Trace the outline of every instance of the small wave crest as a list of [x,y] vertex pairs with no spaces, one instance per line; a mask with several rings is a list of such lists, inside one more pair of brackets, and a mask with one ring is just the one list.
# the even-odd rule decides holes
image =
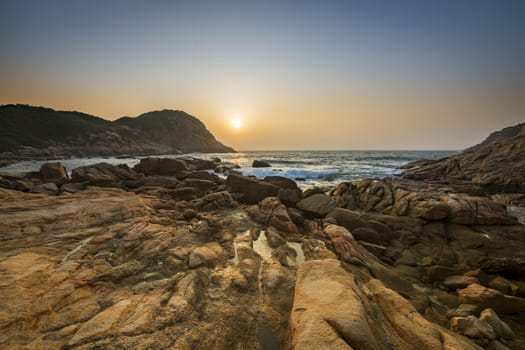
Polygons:
[[242,168],[238,170],[240,170],[243,175],[248,176],[254,176],[258,178],[263,178],[267,176],[281,176],[286,177],[292,179],[312,179],[310,180],[321,179],[331,181],[329,178],[335,179],[341,171],[337,168],[314,169],[300,168]]

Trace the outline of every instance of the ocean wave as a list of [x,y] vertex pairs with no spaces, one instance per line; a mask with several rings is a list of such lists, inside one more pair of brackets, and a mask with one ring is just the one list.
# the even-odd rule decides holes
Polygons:
[[337,168],[317,169],[299,168],[242,168],[238,169],[243,175],[248,176],[254,176],[258,178],[263,178],[267,176],[281,176],[286,177],[292,179],[325,179],[328,177],[332,177],[337,175],[341,171]]

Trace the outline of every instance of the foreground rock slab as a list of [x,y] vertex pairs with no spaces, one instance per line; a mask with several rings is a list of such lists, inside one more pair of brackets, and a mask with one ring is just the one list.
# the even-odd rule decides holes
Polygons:
[[291,319],[292,335],[292,345],[294,349],[342,349],[369,350],[394,348],[399,349],[481,349],[478,345],[463,337],[424,319],[411,304],[398,294],[387,288],[378,280],[372,279],[367,282],[360,281],[354,276],[343,269],[337,260],[328,259],[304,262],[298,269],[294,302]]

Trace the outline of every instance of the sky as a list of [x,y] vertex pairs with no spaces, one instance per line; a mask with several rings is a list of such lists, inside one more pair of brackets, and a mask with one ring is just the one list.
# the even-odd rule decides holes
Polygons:
[[239,150],[462,149],[482,141],[490,132],[525,121],[525,0],[438,0],[294,1],[290,0],[188,1],[49,0],[45,1],[0,0],[0,104],[19,103],[49,107],[61,110],[76,110],[113,120],[123,116],[136,116],[151,110],[179,109],[198,117],[220,141]]

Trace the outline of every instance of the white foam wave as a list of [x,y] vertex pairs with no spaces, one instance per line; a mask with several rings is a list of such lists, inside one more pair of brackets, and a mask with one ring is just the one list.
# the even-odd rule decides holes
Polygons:
[[304,168],[255,168],[247,167],[238,169],[244,176],[254,176],[258,178],[263,178],[267,176],[281,176],[286,177],[292,179],[322,179],[327,176],[332,175],[336,175],[341,171],[337,168],[330,168],[316,169],[312,168],[308,169]]

